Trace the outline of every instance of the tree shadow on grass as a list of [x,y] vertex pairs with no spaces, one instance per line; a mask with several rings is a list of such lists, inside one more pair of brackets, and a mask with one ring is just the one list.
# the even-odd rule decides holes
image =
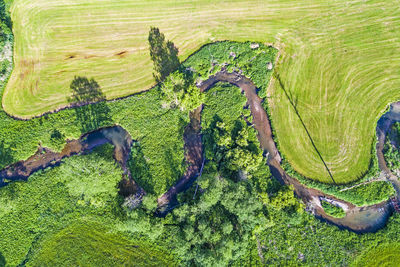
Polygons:
[[145,156],[139,143],[135,142],[132,146],[130,156],[128,162],[128,167],[134,180],[148,193],[153,194],[154,192],[154,184],[151,173],[150,174],[149,166],[146,160]]
[[0,251],[0,267],[2,267],[6,265],[6,261],[4,257]]
[[1,169],[10,164],[14,162],[14,159],[12,150],[11,146],[6,146],[3,139],[3,141],[0,142],[0,169]]
[[81,128],[81,132],[84,133],[100,128],[102,126],[110,125],[112,122],[111,111],[107,105],[105,96],[102,91],[99,85],[93,78],[89,80],[89,79],[85,77],[75,76],[70,86],[72,92],[72,96],[67,99],[70,103],[79,107],[75,108],[76,118]]
[[181,170],[182,163],[180,160],[176,160],[173,155],[172,150],[173,149],[169,148],[164,151],[164,156],[166,163],[167,169],[165,169],[166,180],[166,186],[168,187],[174,184],[179,179],[182,174],[182,168]]

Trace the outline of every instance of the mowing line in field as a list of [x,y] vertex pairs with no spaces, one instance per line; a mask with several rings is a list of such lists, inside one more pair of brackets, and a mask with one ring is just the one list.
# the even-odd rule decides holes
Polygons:
[[330,177],[335,185],[337,184],[333,177],[333,176],[330,171],[321,154],[317,148],[307,128],[298,111],[295,104],[292,99],[287,92],[280,78],[279,74],[275,74],[275,77],[278,81],[280,86],[283,90],[291,105],[294,109],[295,112],[304,128],[315,150],[325,167]]

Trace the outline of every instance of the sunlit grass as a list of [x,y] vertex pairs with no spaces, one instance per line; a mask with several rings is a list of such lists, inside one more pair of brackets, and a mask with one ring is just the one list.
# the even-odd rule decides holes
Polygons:
[[[152,69],[147,46],[147,34],[150,26],[158,26],[180,49],[180,57],[184,59],[202,45],[211,41],[227,39],[241,41],[247,40],[271,43],[280,49],[281,56],[277,70],[286,88],[296,100],[297,108],[317,147],[336,180],[340,183],[353,180],[361,176],[368,168],[376,121],[388,103],[400,98],[400,75],[398,69],[400,62],[400,14],[395,1],[284,1],[280,0],[258,1],[187,1],[180,3],[173,1],[130,1],[92,0],[83,2],[75,0],[57,1],[14,0],[11,10],[15,37],[15,68],[4,95],[3,106],[7,112],[24,118],[66,105],[66,97],[69,93],[69,84],[75,75],[85,75],[96,79],[109,99],[149,89],[153,84]],[[330,183],[328,174],[282,90],[276,82],[270,88],[270,109],[281,150],[297,171],[310,178]],[[122,56],[116,54],[127,51]]]

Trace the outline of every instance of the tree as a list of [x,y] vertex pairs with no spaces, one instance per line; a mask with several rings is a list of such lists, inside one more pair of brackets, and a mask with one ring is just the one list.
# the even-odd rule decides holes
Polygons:
[[216,120],[205,134],[206,152],[207,158],[215,161],[218,165],[218,169],[225,173],[226,175],[241,172],[247,176],[251,175],[252,172],[257,169],[259,165],[263,163],[263,158],[262,151],[256,142],[255,144],[256,134],[254,130],[246,125],[242,120],[236,120],[232,129],[223,122],[216,118]]
[[247,253],[254,229],[269,225],[269,221],[265,213],[266,211],[253,190],[249,180],[235,182],[228,178],[221,178],[219,173],[209,173],[207,169],[198,182],[203,193],[199,193],[199,199],[194,200],[188,197],[188,205],[184,205],[174,210],[171,216],[172,221],[176,223],[170,229],[176,237],[176,249],[180,257],[183,261],[185,265],[194,266],[227,266]]
[[165,79],[161,86],[161,90],[163,95],[164,100],[169,107],[172,108],[178,107],[182,110],[188,110],[190,111],[200,106],[204,102],[205,96],[194,84],[192,73],[189,71],[182,71],[178,70]]
[[163,81],[170,73],[178,69],[180,63],[178,57],[178,49],[173,42],[165,40],[164,34],[160,32],[158,28],[154,27],[151,27],[149,33],[148,39],[150,47],[150,55],[154,65],[154,71],[153,75],[156,81],[159,82]]
[[270,198],[270,205],[278,210],[282,210],[283,209],[291,212],[302,213],[304,210],[304,205],[298,201],[294,194],[294,189],[293,185],[289,185],[291,186],[283,186],[274,196]]

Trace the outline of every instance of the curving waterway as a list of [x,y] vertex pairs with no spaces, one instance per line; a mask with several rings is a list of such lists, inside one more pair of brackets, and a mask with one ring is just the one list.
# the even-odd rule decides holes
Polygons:
[[[253,117],[253,125],[257,132],[261,148],[268,153],[268,164],[274,177],[278,179],[282,184],[293,185],[296,195],[303,201],[316,217],[343,228],[358,232],[373,232],[383,227],[393,211],[388,200],[375,205],[363,207],[358,207],[348,202],[339,199],[315,189],[309,188],[287,174],[280,165],[281,159],[272,135],[271,126],[267,114],[262,105],[262,100],[257,94],[256,87],[252,81],[239,73],[222,71],[197,85],[203,93],[219,82],[227,82],[240,88],[245,95]],[[25,180],[36,171],[61,164],[63,158],[92,151],[96,147],[108,143],[114,146],[113,158],[121,165],[124,172],[120,185],[120,194],[126,197],[134,195],[139,201],[146,192],[133,180],[127,164],[133,141],[128,132],[120,126],[111,126],[113,127],[102,128],[84,135],[79,139],[68,142],[61,152],[54,152],[45,148],[39,148],[37,152],[25,161],[20,161],[7,167],[0,171],[0,187],[4,186],[11,181]],[[190,113],[190,123],[184,130],[184,142],[185,160],[188,167],[180,180],[158,199],[159,211],[158,215],[163,216],[171,210],[176,202],[176,195],[190,187],[195,180],[201,173],[204,162],[203,149],[201,135],[201,117],[202,105]],[[396,176],[392,174],[386,165],[382,151],[387,131],[392,123],[400,121],[400,101],[392,104],[389,111],[382,116],[377,125],[377,134],[378,138],[377,153],[380,167],[400,195],[400,184]],[[346,216],[342,218],[334,218],[325,213],[321,205],[321,199],[328,199],[343,208],[346,212]]]

